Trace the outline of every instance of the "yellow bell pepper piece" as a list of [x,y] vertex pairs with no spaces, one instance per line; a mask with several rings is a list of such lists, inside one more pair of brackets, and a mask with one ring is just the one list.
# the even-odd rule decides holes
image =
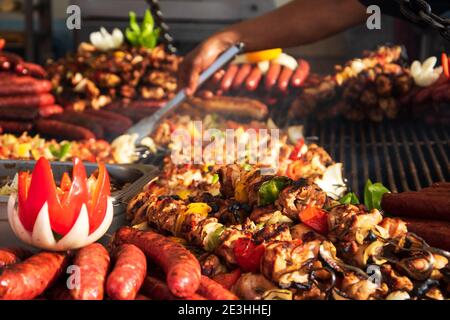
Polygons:
[[210,206],[205,203],[201,202],[196,202],[198,203],[190,203],[187,207],[187,211],[186,209],[185,214],[197,214],[206,217],[211,210],[212,210]]
[[17,146],[17,153],[18,157],[23,158],[27,158],[30,156],[31,144],[29,143],[22,143]]
[[240,180],[238,181],[237,181],[235,189],[235,199],[240,202],[248,202],[248,196],[245,184],[243,184]]

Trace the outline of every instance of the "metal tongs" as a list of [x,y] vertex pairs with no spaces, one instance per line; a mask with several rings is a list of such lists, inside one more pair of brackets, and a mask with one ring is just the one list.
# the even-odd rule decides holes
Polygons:
[[[174,109],[187,98],[184,88],[182,89],[163,107],[150,116],[141,120],[127,131],[126,134],[138,134],[136,143],[138,146],[142,139],[150,135],[164,116]],[[241,52],[244,46],[243,43],[239,43],[234,45],[227,50],[209,67],[200,75],[197,85],[199,87],[214,74],[238,54]]]

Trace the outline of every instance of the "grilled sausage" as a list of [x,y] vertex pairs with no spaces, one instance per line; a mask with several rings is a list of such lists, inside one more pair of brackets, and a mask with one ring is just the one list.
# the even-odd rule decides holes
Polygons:
[[213,280],[203,275],[202,276],[200,286],[198,290],[198,293],[208,299],[213,300],[238,300],[238,297],[228,290]]
[[202,109],[206,112],[216,113],[230,115],[234,115],[238,117],[245,117],[260,120],[264,119],[268,113],[268,107],[264,104],[257,100],[241,97],[213,97],[208,99],[192,98],[191,102],[194,106]]
[[25,107],[39,107],[47,105],[51,105],[55,103],[55,100],[52,94],[44,93],[44,94],[17,96],[0,97],[0,107],[18,107],[16,108]]
[[234,78],[232,86],[233,89],[236,90],[240,88],[246,79],[249,75],[252,69],[252,67],[250,64],[246,63],[247,64],[242,64],[235,77]]
[[67,123],[85,128],[89,130],[94,134],[97,139],[102,139],[104,136],[104,131],[102,126],[98,124],[98,123],[88,116],[86,117],[83,112],[67,111],[60,114],[53,115],[49,119],[53,120],[57,120],[62,122]]
[[[174,300],[181,299],[172,294],[168,286],[162,281],[156,278],[149,276],[147,276],[144,281],[141,291],[147,296],[152,299],[157,300]],[[193,295],[183,298],[186,300],[205,300],[205,298],[195,293]]]
[[47,74],[43,67],[37,64],[32,63],[28,62],[24,62],[20,64],[23,66],[24,70],[24,74],[31,75],[29,76],[40,78],[45,78]]
[[144,232],[125,227],[118,230],[116,234],[116,244],[129,243],[136,245],[145,253],[147,257],[151,259],[161,266],[166,274],[168,287],[173,294],[179,297],[188,297],[195,293],[198,288],[200,283],[201,269],[198,260],[185,248],[181,245],[161,235],[151,231]]
[[2,132],[7,133],[15,133],[17,134],[22,133],[26,131],[30,131],[34,125],[30,122],[10,121],[4,121],[0,120],[0,128],[2,128]]
[[31,121],[35,119],[39,116],[39,109],[35,108],[23,108],[7,107],[3,107],[5,108],[0,108],[0,119],[3,120],[12,120],[27,121]]
[[281,65],[275,62],[271,62],[270,65],[269,69],[266,74],[265,77],[265,89],[269,91],[270,90],[274,87],[277,82],[279,76],[281,71]]
[[7,96],[26,95],[30,95],[50,92],[52,87],[51,82],[47,80],[37,80],[33,79],[32,81],[26,81],[22,83],[14,83],[4,84],[0,85],[0,96]]
[[71,295],[74,300],[102,300],[104,295],[104,288],[107,272],[109,267],[110,259],[109,255],[104,246],[98,243],[94,243],[78,250],[74,258],[73,264],[79,267],[79,287],[71,290]]
[[76,140],[84,140],[95,139],[95,135],[89,130],[85,128],[55,120],[44,119],[40,119],[35,122],[35,130],[39,133],[45,136],[55,137],[59,139]]
[[14,264],[19,262],[26,258],[27,258],[32,255],[29,251],[19,248],[0,248],[0,268],[2,268],[8,265]]
[[5,268],[0,275],[0,300],[23,300],[34,299],[45,291],[58,277],[64,270],[66,263],[66,255],[62,253],[50,252],[41,252],[31,257],[20,263]]
[[123,133],[133,125],[133,122],[129,118],[119,114],[113,112],[101,110],[85,110],[83,113],[83,117],[87,117],[86,118],[96,122],[104,128],[105,135],[109,135],[114,136],[119,135]]
[[239,66],[235,64],[230,64],[225,74],[222,79],[220,87],[224,92],[228,91],[230,89],[234,79],[235,78],[239,68]]
[[8,61],[13,65],[17,65],[18,64],[23,63],[23,59],[18,55],[10,52],[1,51],[3,52],[0,52],[0,57],[2,57],[6,59]]
[[255,91],[258,87],[262,77],[262,74],[258,66],[256,64],[256,67],[255,65],[247,78],[245,82],[246,84],[245,88],[249,91]]
[[116,260],[114,268],[107,279],[106,286],[106,291],[109,297],[118,300],[134,300],[143,282],[146,275],[147,264],[146,263],[146,258],[143,252],[136,246],[129,244],[123,244],[116,249],[115,256],[115,260]]
[[450,250],[450,223],[446,221],[426,220],[410,218],[402,218],[407,224],[408,231],[415,233],[424,239],[429,245],[446,250]]
[[39,109],[39,115],[42,117],[49,117],[49,116],[62,113],[65,110],[59,105],[48,105],[44,106],[41,106]]
[[403,217],[443,220],[450,221],[450,197],[444,193],[440,194],[438,193],[414,192],[405,192],[397,194],[391,193],[387,193],[382,196],[381,207],[388,213]]
[[308,62],[302,59],[298,59],[298,66],[291,78],[291,85],[294,87],[298,87],[302,86],[308,76],[310,72],[310,67]]
[[294,72],[291,68],[285,67],[283,67],[283,69],[281,72],[279,77],[278,78],[278,89],[283,92],[286,92],[288,88],[290,80]]

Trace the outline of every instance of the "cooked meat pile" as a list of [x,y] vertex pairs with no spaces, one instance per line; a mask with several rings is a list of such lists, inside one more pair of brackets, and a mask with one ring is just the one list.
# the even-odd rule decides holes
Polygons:
[[249,170],[238,165],[219,167],[220,195],[203,194],[183,200],[176,196],[158,196],[147,190],[138,195],[128,205],[128,217],[136,227],[145,228],[152,227],[159,231],[179,237],[209,253],[202,256],[202,270],[210,276],[219,278],[237,267],[243,272],[230,289],[242,299],[443,299],[448,296],[450,282],[448,260],[450,253],[427,245],[422,239],[408,231],[406,223],[399,219],[385,217],[376,209],[369,211],[362,205],[343,205],[331,199],[316,185],[279,176],[263,175],[256,169]]

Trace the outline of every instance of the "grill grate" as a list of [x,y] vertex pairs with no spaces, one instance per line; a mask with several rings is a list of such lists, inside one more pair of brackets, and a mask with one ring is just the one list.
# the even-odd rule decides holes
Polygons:
[[412,122],[389,121],[381,123],[351,122],[338,120],[322,122],[307,122],[305,129],[305,136],[317,136],[319,144],[325,148],[335,161],[344,163],[344,173],[352,190],[362,194],[365,182],[369,179],[381,182],[394,192],[399,192],[420,189],[438,181],[450,181],[450,166],[449,162],[450,148],[449,143],[450,127],[441,125],[430,126],[419,122]]

